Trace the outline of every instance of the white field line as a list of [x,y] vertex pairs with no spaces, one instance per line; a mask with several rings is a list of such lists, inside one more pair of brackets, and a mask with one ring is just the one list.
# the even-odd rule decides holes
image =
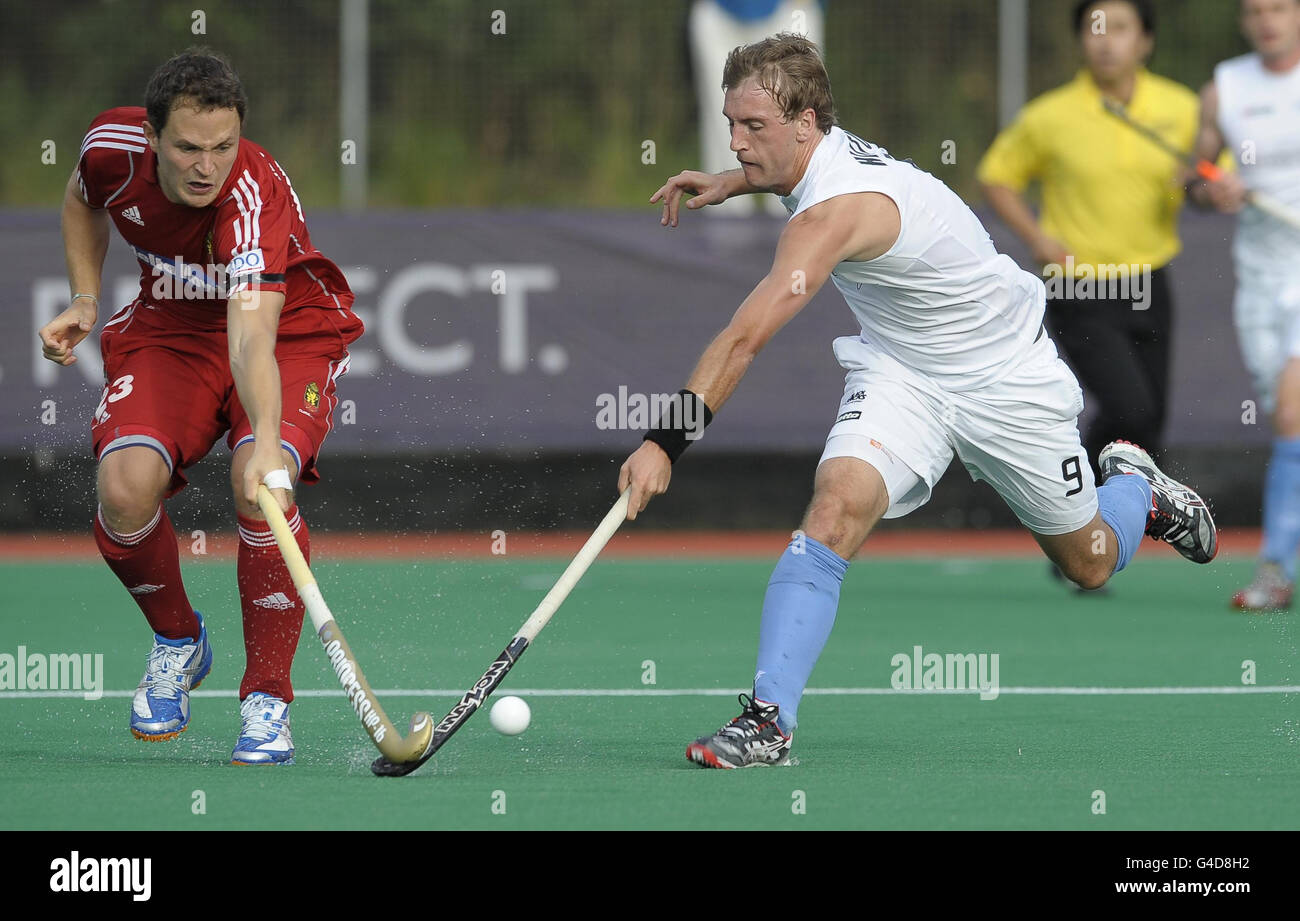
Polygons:
[[[1166,696],[1264,694],[1300,694],[1300,685],[1244,686],[1104,687],[1002,687],[997,689],[998,695],[1047,696]],[[690,688],[684,689],[636,688],[588,688],[544,689],[503,687],[500,692],[522,697],[733,697],[750,689]],[[980,689],[908,689],[851,687],[807,688],[805,696],[904,696],[927,695],[979,695]],[[461,697],[466,689],[379,689],[374,692],[380,699],[402,697]],[[0,691],[0,699],[49,699],[84,698],[90,691],[68,690],[9,691]],[[300,689],[294,692],[297,698],[319,698],[342,697],[342,690],[332,689]],[[236,698],[237,690],[200,689],[190,693],[193,698]],[[106,690],[99,695],[105,698],[130,698],[135,690]]]

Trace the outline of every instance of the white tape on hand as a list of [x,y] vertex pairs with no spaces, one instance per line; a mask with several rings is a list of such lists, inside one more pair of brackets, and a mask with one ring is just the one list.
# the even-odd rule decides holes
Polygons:
[[263,483],[270,489],[277,489],[292,490],[293,487],[291,478],[286,468],[281,467],[268,472],[263,479]]

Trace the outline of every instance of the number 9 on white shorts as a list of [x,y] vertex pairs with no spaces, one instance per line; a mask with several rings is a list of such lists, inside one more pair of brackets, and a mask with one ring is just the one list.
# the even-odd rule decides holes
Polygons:
[[869,346],[855,351],[855,367],[846,374],[846,387],[820,462],[836,457],[857,457],[880,471],[891,500],[885,518],[899,518],[924,505],[955,454],[973,478],[990,483],[1026,527],[1037,533],[1051,535],[1072,532],[1090,523],[1098,510],[1093,472],[1079,438],[1077,418],[1083,407],[1082,391],[1049,337],[1044,336],[1030,347],[1021,361],[997,381],[973,390],[952,391]]

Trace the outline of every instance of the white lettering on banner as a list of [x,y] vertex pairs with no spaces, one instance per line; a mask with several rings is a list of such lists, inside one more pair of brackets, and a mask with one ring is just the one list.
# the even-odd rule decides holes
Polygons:
[[475,266],[467,271],[445,264],[423,262],[396,273],[380,295],[377,310],[377,330],[383,352],[406,372],[431,376],[455,374],[468,368],[475,356],[473,345],[464,339],[440,347],[423,346],[412,342],[407,334],[406,312],[410,301],[422,292],[439,292],[465,298],[473,291],[491,291],[495,274],[502,274],[508,281],[502,292],[495,296],[500,300],[498,322],[498,358],[501,370],[514,374],[527,371],[530,354],[528,343],[527,294],[531,291],[552,291],[558,286],[559,274],[553,266],[540,264],[500,264]]
[[[385,358],[409,374],[432,377],[453,375],[469,369],[481,352],[463,335],[443,344],[429,345],[412,340],[407,314],[422,295],[449,295],[461,302],[449,311],[444,300],[434,300],[438,318],[454,326],[458,312],[488,308],[485,297],[496,299],[497,355],[498,369],[512,375],[528,373],[535,360],[543,374],[562,374],[568,363],[566,350],[560,344],[546,343],[534,350],[529,335],[528,294],[553,291],[559,286],[559,273],[553,265],[497,263],[465,267],[429,262],[410,265],[386,278],[373,266],[349,266],[345,273],[355,294],[376,293],[374,308],[364,303],[354,304],[354,311],[366,326],[368,334],[348,349],[353,359],[348,372],[354,379],[377,376]],[[66,278],[47,276],[32,280],[32,316],[33,383],[44,389],[68,380],[59,367],[43,358],[37,332],[69,306]],[[194,274],[192,265],[159,263],[154,267],[163,273],[154,281],[167,286],[149,294],[185,297],[187,284],[194,287],[193,296],[207,296],[205,276]],[[97,329],[139,296],[139,276],[122,275],[104,286],[113,295],[102,297]],[[102,387],[104,371],[94,332],[77,349],[77,367],[86,381]],[[261,250],[235,256],[222,278],[256,274],[265,266]]]
[[438,347],[416,345],[407,335],[406,312],[408,306],[418,293],[437,291],[463,298],[468,292],[468,281],[461,270],[453,266],[423,262],[396,273],[380,295],[377,310],[377,332],[383,352],[405,371],[431,376],[455,374],[468,368],[473,358],[473,346],[464,340]]
[[473,267],[471,276],[477,288],[490,290],[494,273],[500,272],[509,281],[500,295],[499,349],[501,370],[515,375],[526,370],[529,357],[527,330],[527,312],[526,295],[528,291],[548,291],[556,289],[559,273],[550,265],[499,265]]

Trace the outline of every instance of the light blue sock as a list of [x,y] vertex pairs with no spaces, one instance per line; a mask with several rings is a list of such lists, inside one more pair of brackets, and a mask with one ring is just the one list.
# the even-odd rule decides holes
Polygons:
[[1097,491],[1100,515],[1115,533],[1119,545],[1117,559],[1113,574],[1122,571],[1132,559],[1145,532],[1145,527],[1151,508],[1152,496],[1150,484],[1143,476],[1133,474],[1111,476]]
[[1265,560],[1279,564],[1283,569],[1289,581],[1294,581],[1295,576],[1297,548],[1300,544],[1300,438],[1279,438],[1274,441],[1273,452],[1267,471],[1264,498],[1263,521],[1264,538],[1261,555]]
[[758,699],[779,705],[778,725],[787,734],[797,726],[797,708],[813,668],[828,638],[835,619],[841,584],[849,563],[815,539],[802,537],[792,541],[778,562],[769,582],[762,612],[754,692]]

